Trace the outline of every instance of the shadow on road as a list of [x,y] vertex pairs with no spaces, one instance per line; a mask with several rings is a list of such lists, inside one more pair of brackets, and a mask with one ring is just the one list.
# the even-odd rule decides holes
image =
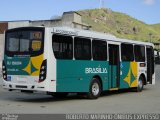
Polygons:
[[[90,100],[84,95],[83,97],[82,95],[80,96],[75,93],[72,93],[67,96],[68,97],[60,98],[56,98],[51,96],[38,93],[36,94],[27,94],[16,92],[17,93],[12,92],[7,95],[9,97],[1,98],[0,97],[1,101],[3,98],[3,100],[19,102],[25,102],[40,103],[55,102],[59,102],[63,101],[63,102],[78,100]],[[106,91],[102,93],[101,98],[106,97],[110,97],[116,95],[116,96],[125,94],[134,93],[132,94],[137,93],[135,90],[131,89],[122,89],[124,90],[112,91]],[[143,92],[148,91],[154,88],[144,88]]]
[[36,96],[33,98],[17,98],[13,100],[15,101],[22,102],[26,102],[39,103],[54,102],[59,102],[64,101],[62,102],[66,101],[70,100],[68,101],[79,100],[85,100],[85,99],[76,95],[69,95],[69,96],[62,98],[57,98],[50,96],[41,97],[41,99],[38,95],[36,98]]

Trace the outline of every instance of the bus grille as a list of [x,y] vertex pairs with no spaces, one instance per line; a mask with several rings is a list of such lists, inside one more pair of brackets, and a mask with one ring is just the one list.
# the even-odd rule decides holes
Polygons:
[[17,85],[16,88],[27,88],[27,86],[23,86]]

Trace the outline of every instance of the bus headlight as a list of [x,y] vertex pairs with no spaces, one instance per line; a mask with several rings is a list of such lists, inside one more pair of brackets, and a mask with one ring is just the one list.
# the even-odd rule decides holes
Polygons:
[[39,78],[39,82],[43,82],[46,78],[47,70],[47,60],[44,60],[41,66]]
[[3,61],[2,65],[2,69],[3,79],[7,81],[7,72],[5,62]]

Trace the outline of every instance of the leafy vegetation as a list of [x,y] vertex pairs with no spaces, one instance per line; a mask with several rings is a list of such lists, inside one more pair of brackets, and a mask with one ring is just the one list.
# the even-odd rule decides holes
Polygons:
[[122,13],[112,11],[112,10],[102,8],[104,9],[94,9],[78,11],[78,13],[82,15],[82,21],[87,24],[91,26],[92,26],[92,30],[106,33],[110,33],[120,38],[133,39],[133,40],[146,41],[150,41],[151,38],[152,42],[160,42],[160,24],[149,25],[130,16]]

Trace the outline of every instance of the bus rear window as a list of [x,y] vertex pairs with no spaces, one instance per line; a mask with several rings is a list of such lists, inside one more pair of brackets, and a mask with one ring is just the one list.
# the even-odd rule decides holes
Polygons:
[[12,55],[32,55],[42,52],[43,48],[43,44],[42,46],[43,40],[43,32],[41,31],[24,30],[26,29],[21,30],[17,29],[17,30],[8,31],[6,34],[6,42],[5,49],[7,54]]

